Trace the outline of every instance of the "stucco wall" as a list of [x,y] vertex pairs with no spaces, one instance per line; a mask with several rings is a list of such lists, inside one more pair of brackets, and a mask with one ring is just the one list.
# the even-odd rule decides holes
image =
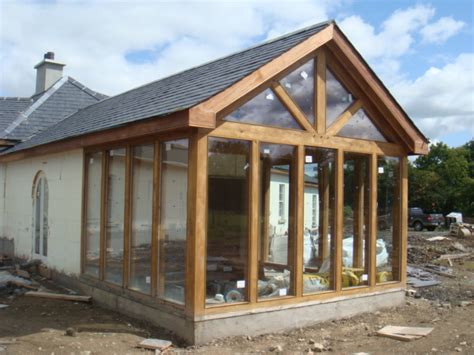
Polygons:
[[[41,258],[47,265],[65,273],[80,273],[80,267],[81,204],[82,196],[83,159],[82,150],[74,150],[69,152],[11,162],[4,165],[5,185],[5,209],[3,215],[3,235],[15,239],[15,255],[30,258],[39,258],[33,251],[33,233],[32,228],[33,198],[32,194],[34,178],[39,171],[43,171],[47,179],[49,189],[48,214],[49,233],[48,238],[48,255]],[[0,183],[2,176],[0,167]]]

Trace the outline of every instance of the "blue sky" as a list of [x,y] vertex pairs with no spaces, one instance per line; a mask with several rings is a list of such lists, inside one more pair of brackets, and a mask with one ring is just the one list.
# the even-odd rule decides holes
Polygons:
[[138,0],[134,1],[53,0],[43,1],[0,0],[0,96],[28,96],[33,93],[35,76],[33,67],[46,51],[55,51],[57,60],[66,63],[65,73],[93,89],[112,95],[247,47],[267,39],[328,19],[334,19],[422,131],[433,141],[441,140],[452,146],[459,146],[474,137],[474,2],[470,0],[415,1],[403,0],[320,0],[282,1],[274,0],[208,1],[204,2],[195,0],[175,1]]

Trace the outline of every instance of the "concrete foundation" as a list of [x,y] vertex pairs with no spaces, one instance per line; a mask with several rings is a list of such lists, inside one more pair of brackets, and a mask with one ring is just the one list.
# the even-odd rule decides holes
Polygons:
[[152,299],[141,296],[134,296],[133,292],[109,287],[103,283],[85,278],[75,278],[55,272],[54,279],[65,286],[78,290],[83,294],[92,296],[94,303],[134,318],[145,320],[157,326],[170,330],[190,344],[204,344],[216,339],[233,336],[256,335],[289,330],[313,325],[324,321],[349,317],[362,313],[400,305],[404,302],[405,294],[403,289],[399,288],[359,295],[340,296],[330,300],[305,302],[300,304],[256,309],[250,311],[234,312],[206,316],[194,321],[185,317],[184,310],[163,305]]

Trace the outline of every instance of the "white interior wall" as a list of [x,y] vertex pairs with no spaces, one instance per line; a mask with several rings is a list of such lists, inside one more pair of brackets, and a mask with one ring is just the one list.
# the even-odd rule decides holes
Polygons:
[[[5,163],[5,206],[3,228],[3,235],[15,239],[15,255],[30,258],[40,258],[34,254],[33,243],[32,219],[33,207],[33,184],[35,176],[39,171],[43,171],[48,181],[49,193],[49,218],[48,255],[41,258],[47,265],[65,273],[80,273],[80,265],[81,211],[83,167],[83,155],[81,149],[67,152]],[[2,177],[0,172],[0,183]]]

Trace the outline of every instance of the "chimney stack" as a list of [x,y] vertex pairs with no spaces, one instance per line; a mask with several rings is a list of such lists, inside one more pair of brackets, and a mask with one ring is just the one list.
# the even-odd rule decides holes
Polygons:
[[43,92],[47,90],[59,80],[63,77],[63,68],[65,65],[54,60],[55,57],[54,52],[48,52],[44,54],[44,59],[34,67],[37,71],[36,82],[36,89],[35,94]]

